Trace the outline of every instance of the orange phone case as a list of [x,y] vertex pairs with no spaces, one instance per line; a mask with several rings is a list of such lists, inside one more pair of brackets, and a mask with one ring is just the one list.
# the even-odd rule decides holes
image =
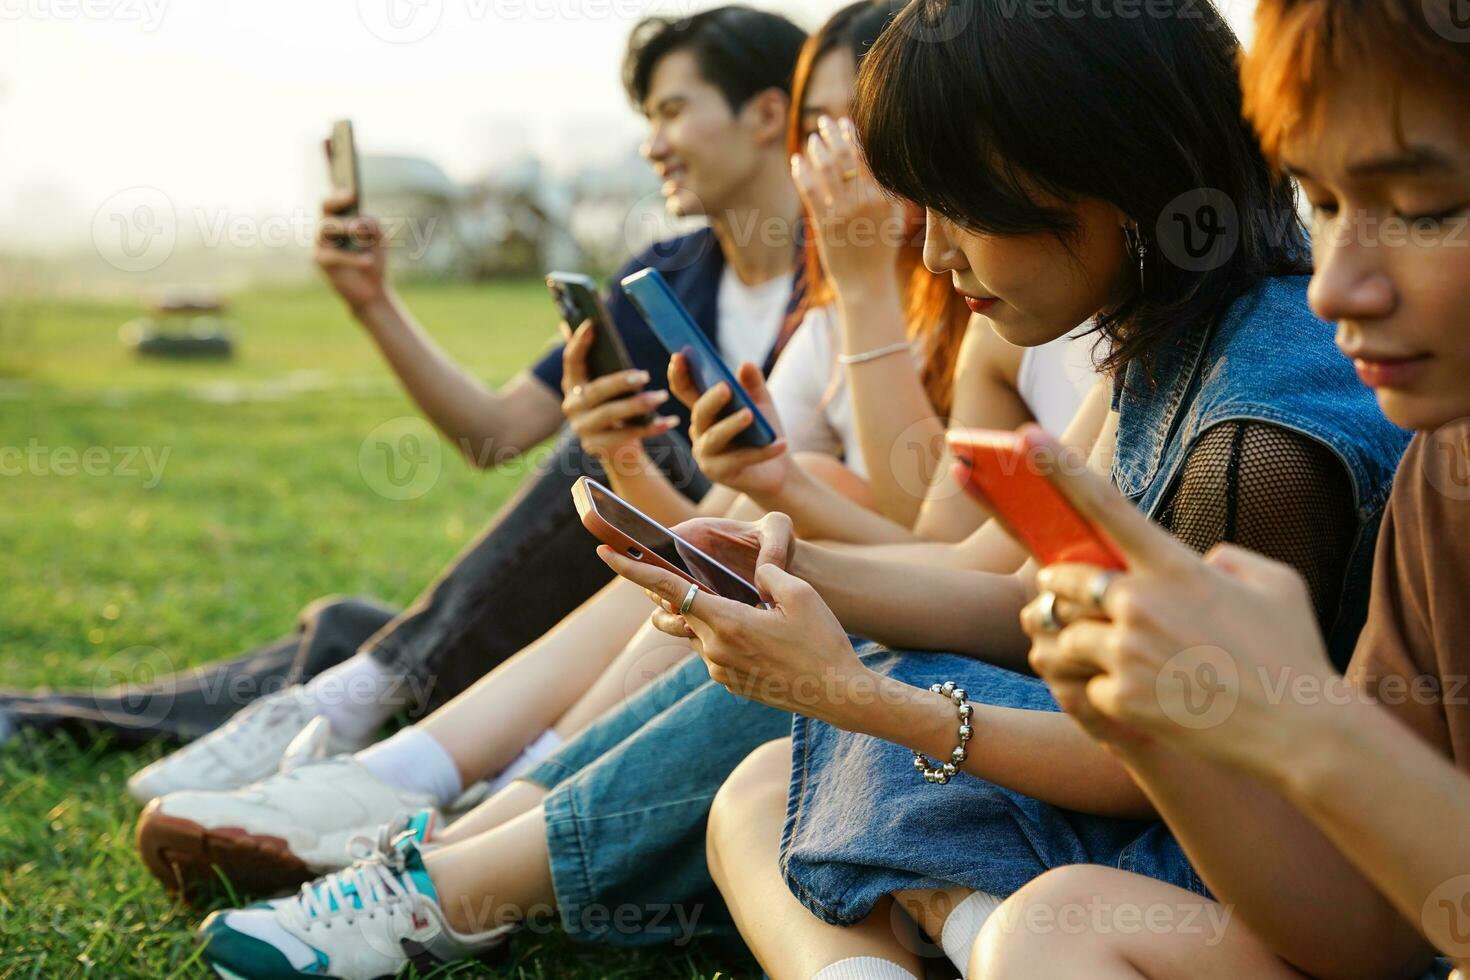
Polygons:
[[1050,448],[1041,446],[1030,433],[987,430],[963,430],[947,432],[946,442],[955,460],[955,477],[964,489],[978,499],[1013,537],[1019,541],[1044,565],[1066,562],[1085,563],[1116,570],[1126,570],[1126,563],[1113,544],[1069,503],[1041,472],[1044,465],[1057,465]]

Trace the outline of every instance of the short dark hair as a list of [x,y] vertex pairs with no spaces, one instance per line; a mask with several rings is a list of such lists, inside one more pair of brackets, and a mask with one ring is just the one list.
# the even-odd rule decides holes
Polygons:
[[710,9],[686,18],[649,17],[634,26],[623,64],[623,85],[634,104],[641,107],[646,99],[654,70],[663,59],[674,52],[687,50],[693,54],[702,78],[720,90],[733,112],[738,112],[754,96],[773,87],[789,94],[792,74],[806,34],[792,22],[781,16],[737,4]]
[[1138,358],[1145,366],[1178,329],[1212,324],[1231,303],[1264,276],[1310,271],[1308,250],[1290,182],[1270,167],[1241,113],[1237,39],[1214,6],[1194,0],[1153,0],[1141,9],[1134,0],[1100,0],[1068,7],[1017,5],[1006,0],[912,0],[885,31],[861,66],[853,116],[872,171],[884,187],[974,231],[1000,236],[1048,231],[1066,242],[1076,229],[1072,210],[1038,201],[1038,192],[1068,203],[1087,198],[1108,201],[1130,217],[1152,245],[1163,218],[1190,195],[1223,194],[1237,211],[1239,240],[1207,268],[1187,268],[1164,248],[1150,248],[1143,275],[1117,308],[1099,317],[1099,331],[1111,342],[1106,367],[1117,372]]

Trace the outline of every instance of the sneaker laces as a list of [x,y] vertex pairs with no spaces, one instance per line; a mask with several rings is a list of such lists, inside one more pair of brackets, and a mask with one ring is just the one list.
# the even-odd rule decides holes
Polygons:
[[348,854],[358,862],[377,861],[391,864],[402,859],[402,855],[397,845],[404,836],[412,834],[409,824],[413,816],[405,814],[379,826],[375,835],[367,834],[357,834],[348,840]]
[[[346,923],[351,926],[357,914],[373,914],[377,907],[390,905],[422,894],[406,871],[406,858],[402,852],[375,846],[373,855],[357,861],[349,868],[303,885],[292,907],[306,924],[340,914],[347,914]],[[382,844],[387,827],[376,842],[364,835],[353,839],[354,846],[364,842]]]

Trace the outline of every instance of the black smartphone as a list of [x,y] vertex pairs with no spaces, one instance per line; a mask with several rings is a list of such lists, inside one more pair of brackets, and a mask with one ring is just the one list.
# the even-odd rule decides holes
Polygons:
[[[634,365],[591,277],[577,273],[553,272],[546,276],[548,290],[567,324],[575,331],[582,322],[590,320],[594,323],[593,340],[587,356],[588,380],[616,373],[634,370]],[[646,413],[629,419],[627,424],[637,427],[651,425],[654,420],[653,414]]]
[[[359,214],[361,203],[360,168],[351,121],[346,119],[334,122],[330,136],[325,142],[325,150],[331,187],[334,195],[349,195],[352,203],[334,212],[337,217],[353,217]],[[338,246],[347,250],[357,250],[359,246],[349,237],[344,237],[337,241]]]

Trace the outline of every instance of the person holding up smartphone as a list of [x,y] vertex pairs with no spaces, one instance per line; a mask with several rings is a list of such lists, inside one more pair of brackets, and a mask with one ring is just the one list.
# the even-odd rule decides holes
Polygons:
[[[672,641],[684,662],[634,693],[635,686],[653,667],[635,642],[612,665],[590,676],[585,665],[573,669],[563,647],[577,642],[583,620],[609,633],[612,611],[597,600],[569,621],[577,627],[548,638],[549,648],[507,663],[469,693],[422,724],[468,773],[481,772],[490,748],[505,741],[510,721],[556,700],[544,690],[589,687],[579,703],[556,723],[556,732],[567,736],[588,725],[574,740],[435,837],[443,856],[425,854],[425,870],[456,930],[479,930],[463,913],[550,892],[571,898],[562,924],[583,941],[644,944],[678,938],[678,916],[694,915],[711,929],[729,929],[704,866],[704,829],[708,800],[731,769],[753,748],[790,730],[790,715],[733,696],[710,680],[702,661],[690,655],[687,639]],[[932,377],[961,376],[966,383],[954,387],[953,417],[977,425],[1006,425],[1034,417],[1060,432],[1082,399],[1064,366],[1060,345],[1021,352],[983,325],[967,331],[955,361],[930,360]],[[809,41],[793,83],[804,140],[820,115],[846,112],[854,66],[891,15],[884,0],[867,0],[840,11]],[[838,400],[825,398],[837,361],[831,354],[793,361],[804,334],[798,331],[776,374],[800,368],[795,402],[779,402],[786,418],[808,420],[813,448],[854,466],[859,451],[848,416],[833,410]],[[578,914],[585,900],[595,905],[646,909],[649,913],[632,928],[600,929]],[[944,512],[949,527],[978,525],[981,511],[963,496],[935,486],[932,516]],[[540,683],[526,682],[527,669],[552,660],[569,668]],[[729,557],[729,541],[724,560],[744,577],[755,567],[756,552]],[[212,919],[205,932],[229,935],[234,912]],[[960,319],[970,313],[946,287],[939,293]],[[918,468],[913,454],[901,454],[892,465]],[[639,590],[619,580],[645,612]],[[226,965],[241,976],[253,975],[233,959]],[[277,834],[290,824],[277,813]],[[822,336],[830,353],[834,328]],[[917,247],[911,247],[911,265],[918,269]],[[675,910],[673,917],[653,913],[658,908]],[[678,753],[681,766],[666,765]]]
[[[550,630],[612,578],[587,547],[568,494],[577,475],[603,476],[599,463],[569,431],[491,523],[405,611],[337,598],[314,603],[303,612],[299,630],[262,649],[142,688],[10,696],[4,708],[26,727],[108,731],[128,745],[163,736],[190,741],[216,732],[212,750],[175,756],[138,774],[130,789],[142,801],[183,789],[230,790],[276,772],[286,748],[314,717],[327,716],[338,736],[334,749],[359,748],[394,711],[440,706]],[[659,266],[703,329],[748,357],[766,361],[800,284],[794,280],[795,244],[727,233],[749,213],[799,223],[799,207],[786,164],[784,130],[790,73],[805,35],[784,17],[732,5],[702,12],[685,27],[650,20],[630,40],[627,59],[629,93],[649,121],[649,163],[664,178],[668,208],[681,215],[709,214],[713,227],[653,245],[631,260],[623,271]],[[454,364],[404,306],[388,275],[392,248],[372,216],[337,217],[351,201],[333,197],[325,202],[317,258],[323,273],[424,412],[474,466],[494,466],[556,434],[563,422],[562,353],[558,348],[497,391]],[[648,456],[678,494],[698,500],[707,488],[681,434],[653,436]],[[662,379],[667,355],[614,288],[607,305],[638,370]],[[683,405],[671,404],[666,414],[684,417]],[[359,251],[337,247],[346,240],[363,246]]]
[[[287,877],[346,859],[333,843],[422,805],[448,805],[465,786],[546,755],[558,723],[568,735],[601,711],[577,714],[585,696],[605,709],[639,684],[632,671],[603,679],[642,623],[636,590],[614,588],[577,517],[570,490],[581,474],[605,478],[596,456],[581,446],[585,430],[567,433],[514,499],[439,581],[402,615],[378,609],[331,645],[333,652],[357,652],[325,675],[265,696],[233,723],[136,775],[129,788],[151,807],[140,817],[139,845],[165,884],[193,874],[212,875],[211,835],[271,837],[286,827],[310,828],[312,837],[274,863]],[[627,94],[648,120],[647,157],[662,177],[667,208],[680,215],[707,214],[712,227],[648,248],[622,271],[658,267],[703,330],[734,356],[771,362],[783,324],[802,287],[794,269],[799,210],[784,153],[790,77],[804,34],[781,16],[729,5],[687,19],[650,18],[634,30],[625,60]],[[388,247],[374,221],[324,222],[322,251],[329,275],[405,374],[404,383],[432,416],[441,392],[458,384],[424,332],[405,318],[384,274]],[[667,356],[616,288],[605,304],[636,368],[655,378]],[[699,497],[705,486],[680,435],[650,438],[649,456],[674,493]],[[329,767],[280,773],[284,752],[306,729],[321,733],[320,719],[331,737],[315,747],[335,756]],[[523,378],[559,405],[577,386],[563,383],[564,351],[552,350]],[[428,716],[384,742],[365,746],[385,720],[407,706]],[[752,214],[790,231],[791,240],[734,233]],[[260,852],[240,846],[222,859],[246,870],[261,863]],[[460,409],[452,405],[436,419],[452,439]],[[359,254],[334,247],[344,235],[369,246]]]

